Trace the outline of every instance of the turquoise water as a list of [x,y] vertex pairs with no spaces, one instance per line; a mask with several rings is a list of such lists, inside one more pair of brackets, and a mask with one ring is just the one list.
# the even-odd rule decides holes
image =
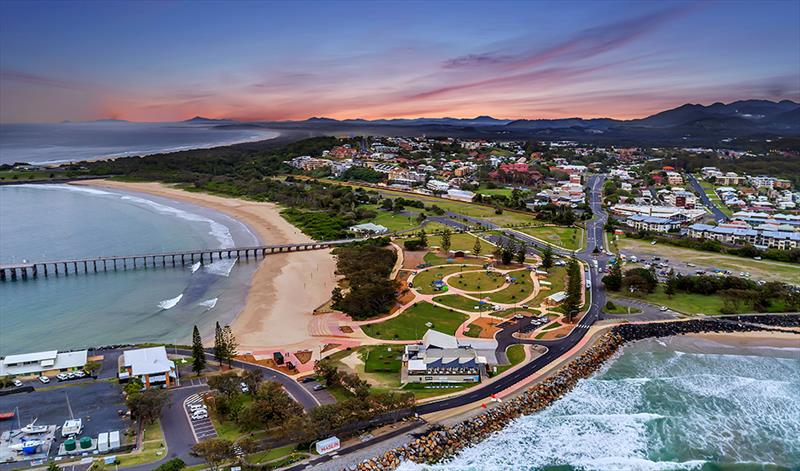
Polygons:
[[677,336],[668,340],[648,340],[629,345],[605,370],[581,382],[574,390],[542,412],[521,418],[502,431],[476,446],[466,449],[447,464],[433,467],[438,470],[686,470],[723,470],[800,469],[800,349],[749,348],[737,349]]
[[[183,342],[190,338],[192,326],[196,323],[204,334],[210,333],[215,322],[229,323],[242,307],[255,263],[223,259],[203,267],[182,266],[42,278],[32,280],[0,283],[0,354],[148,341]],[[0,263],[64,259],[106,255],[138,254],[182,250],[254,245],[259,240],[245,225],[223,214],[196,206],[143,194],[60,185],[21,185],[0,187]]]

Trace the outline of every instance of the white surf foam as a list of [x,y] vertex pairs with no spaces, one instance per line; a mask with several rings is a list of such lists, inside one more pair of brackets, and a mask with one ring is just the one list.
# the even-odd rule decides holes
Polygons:
[[206,311],[210,310],[214,308],[218,300],[218,298],[213,298],[206,300],[199,303],[199,305],[205,307]]
[[183,294],[179,294],[179,295],[173,298],[164,300],[158,303],[158,307],[163,310],[167,310],[173,308],[179,303],[183,296]]
[[206,272],[213,275],[220,276],[228,277],[231,271],[239,258],[232,258],[230,259],[224,259],[215,261],[209,265],[204,268]]
[[235,246],[234,241],[229,229],[224,225],[207,217],[162,204],[156,202],[151,200],[135,196],[127,195],[122,195],[121,199],[149,207],[154,210],[163,214],[168,214],[189,221],[206,223],[210,226],[209,234],[218,240],[221,248],[226,248]]
[[201,262],[196,262],[190,268],[192,273],[195,273],[201,266]]
[[94,188],[83,186],[60,184],[23,184],[16,187],[31,188],[43,190],[53,190],[66,191],[98,195],[115,195],[115,193],[110,192]]

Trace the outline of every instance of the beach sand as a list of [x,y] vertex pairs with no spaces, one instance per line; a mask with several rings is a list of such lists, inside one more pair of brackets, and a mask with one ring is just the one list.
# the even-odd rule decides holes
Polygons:
[[[239,351],[253,351],[274,349],[281,346],[287,350],[310,349],[320,344],[319,339],[312,337],[309,330],[313,310],[329,300],[331,291],[335,285],[335,262],[329,249],[269,255],[259,266],[254,275],[245,305],[232,324],[232,328],[239,344]],[[277,244],[310,242],[311,239],[281,217],[277,204],[256,202],[201,193],[189,192],[160,183],[134,183],[103,180],[87,180],[72,184],[129,190],[187,202],[219,211],[247,224],[265,244]]]

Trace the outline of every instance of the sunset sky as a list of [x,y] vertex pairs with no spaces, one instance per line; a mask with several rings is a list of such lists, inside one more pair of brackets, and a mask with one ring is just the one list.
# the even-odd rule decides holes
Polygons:
[[753,98],[800,100],[800,1],[647,2],[601,1],[565,2],[333,2],[161,2],[0,2],[0,120],[4,122],[43,122],[113,118],[141,121],[177,121],[197,115],[248,120],[286,120],[322,116],[337,118],[458,117],[489,115],[502,118],[641,117],[688,102],[707,104]]

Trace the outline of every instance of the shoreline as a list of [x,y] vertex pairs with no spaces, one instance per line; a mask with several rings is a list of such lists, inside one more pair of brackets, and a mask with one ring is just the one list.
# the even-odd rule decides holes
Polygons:
[[[492,434],[508,426],[514,419],[540,411],[573,389],[579,380],[589,377],[596,373],[627,344],[646,339],[684,339],[688,343],[694,342],[712,344],[733,350],[764,348],[795,350],[800,342],[800,317],[797,313],[781,316],[743,316],[745,321],[756,320],[762,327],[720,321],[712,318],[702,319],[692,319],[650,324],[624,324],[608,326],[586,350],[582,349],[563,359],[562,365],[544,380],[528,387],[506,402],[498,403],[476,415],[468,414],[464,419],[452,424],[441,424],[441,428],[423,434],[399,446],[377,444],[365,454],[365,459],[355,465],[356,469],[366,471],[377,469],[396,469],[405,461],[430,464],[439,463],[455,455],[462,449],[482,441]],[[777,325],[791,330],[775,330]]]
[[[293,349],[311,349],[320,343],[310,335],[308,325],[313,316],[313,310],[328,300],[335,283],[335,262],[329,250],[273,254],[262,261],[251,278],[244,305],[234,316],[231,326],[239,344],[240,351],[256,353],[260,350]],[[280,208],[272,203],[255,202],[203,193],[194,193],[160,183],[146,182],[121,182],[105,180],[85,180],[70,183],[74,185],[133,191],[185,202],[218,211],[247,225],[264,244],[276,244],[312,242],[310,238],[280,216]]]

